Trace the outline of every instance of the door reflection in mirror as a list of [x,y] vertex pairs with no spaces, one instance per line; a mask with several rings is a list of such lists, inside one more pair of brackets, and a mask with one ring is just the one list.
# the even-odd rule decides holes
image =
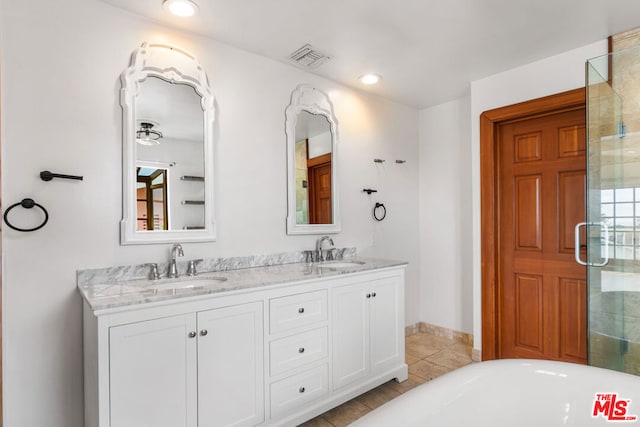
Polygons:
[[136,185],[137,209],[137,231],[152,230],[168,230],[167,201],[167,169],[157,169],[153,167],[137,167],[137,181]]
[[296,119],[295,138],[296,142],[295,146],[296,206],[296,224],[329,224],[333,223],[332,214],[332,138],[329,120],[322,114],[313,114],[307,111],[300,111]]

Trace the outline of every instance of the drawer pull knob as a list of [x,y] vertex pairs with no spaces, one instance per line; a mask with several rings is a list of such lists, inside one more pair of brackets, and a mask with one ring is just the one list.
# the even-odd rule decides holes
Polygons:
[[190,333],[189,331],[188,337],[191,338],[195,338],[197,334],[195,331],[191,331]]
[[200,335],[202,336],[206,336],[208,333],[209,332],[205,329],[204,329],[200,331]]
[[306,389],[304,388],[306,387],[300,387],[299,389],[299,393],[304,393]]
[[376,293],[374,293],[376,292],[372,293],[372,297],[376,297]]
[[371,298],[371,294],[369,292],[367,295],[366,293],[366,298]]
[[302,314],[303,312],[304,314],[305,309],[302,307],[298,309],[298,313]]
[[304,353],[305,352],[305,348],[301,347],[298,349],[299,354],[300,353]]

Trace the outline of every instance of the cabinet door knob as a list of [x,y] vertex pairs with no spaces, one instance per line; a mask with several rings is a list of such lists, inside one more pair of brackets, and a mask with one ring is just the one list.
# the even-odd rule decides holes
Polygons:
[[208,333],[209,332],[205,329],[204,329],[200,331],[200,335],[202,336],[206,336]]
[[305,348],[304,347],[300,347],[298,350],[299,353],[303,353],[305,352]]
[[303,312],[304,314],[305,309],[302,307],[298,309],[298,313],[302,314]]
[[369,292],[367,295],[366,293],[366,298],[371,298],[371,294]]
[[188,337],[191,338],[195,338],[197,334],[195,331],[192,331],[188,333]]
[[304,393],[306,389],[304,388],[306,387],[300,387],[299,389],[299,393]]
[[372,297],[376,297],[376,293],[374,291],[372,294]]

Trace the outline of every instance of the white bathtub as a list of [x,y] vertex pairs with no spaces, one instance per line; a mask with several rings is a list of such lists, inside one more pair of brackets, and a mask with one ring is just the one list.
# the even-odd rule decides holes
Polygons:
[[472,364],[447,374],[415,388],[359,419],[351,426],[368,427],[426,427],[463,427],[470,426],[491,427],[616,426],[640,426],[640,377],[603,369],[568,363],[522,359],[510,359]]

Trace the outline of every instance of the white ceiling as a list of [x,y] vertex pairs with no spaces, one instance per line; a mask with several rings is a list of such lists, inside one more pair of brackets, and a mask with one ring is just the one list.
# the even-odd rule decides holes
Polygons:
[[306,111],[302,111],[296,116],[295,137],[296,142],[306,139],[309,139],[328,132],[330,131],[330,124],[325,115],[317,114],[313,114]]
[[[609,35],[640,26],[640,0],[328,0],[320,1],[298,0],[195,0],[201,10],[193,18],[177,18],[169,15],[161,6],[163,0],[101,0],[113,5],[175,27],[210,37],[245,50],[284,62],[291,53],[306,43],[334,57],[311,72],[352,87],[357,88],[418,108],[428,107],[468,94],[470,82],[508,69],[604,39]],[[376,72],[383,76],[382,83],[372,87],[364,87],[356,78],[366,72]]]

